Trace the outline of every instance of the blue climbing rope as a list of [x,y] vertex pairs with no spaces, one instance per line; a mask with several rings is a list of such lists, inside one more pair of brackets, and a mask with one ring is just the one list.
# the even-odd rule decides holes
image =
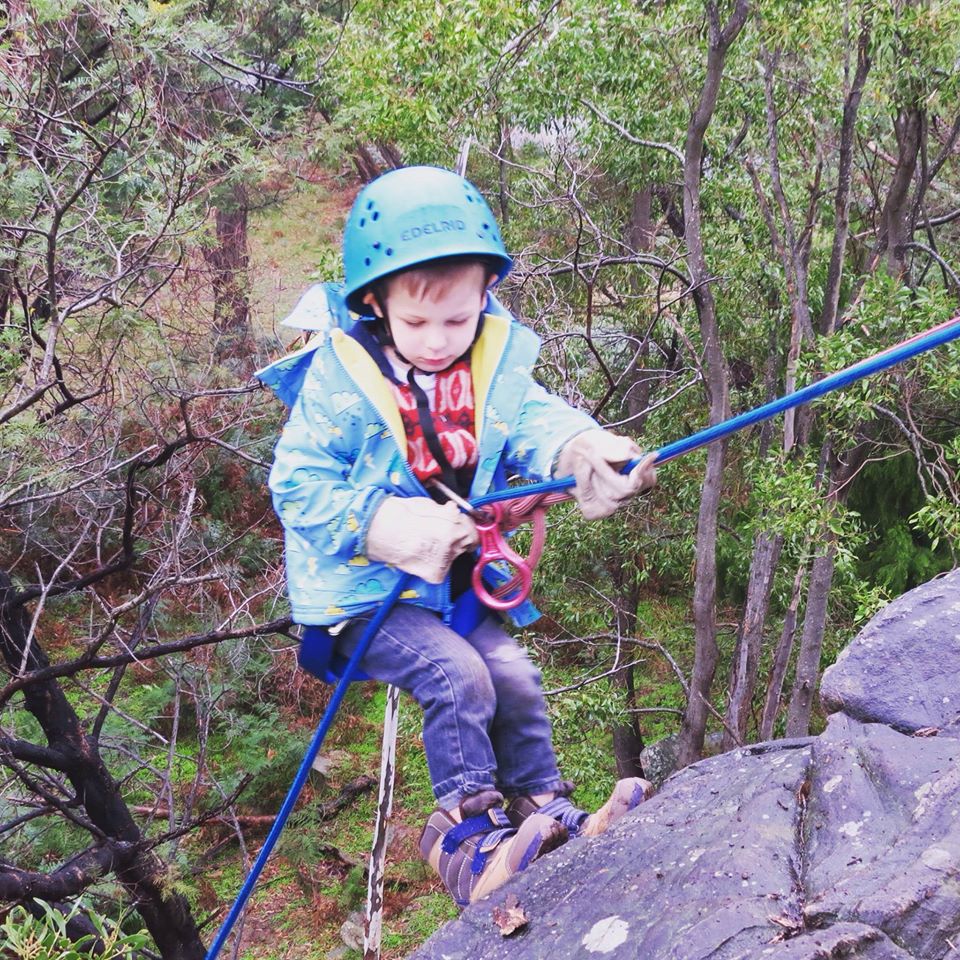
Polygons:
[[[658,451],[654,462],[659,465],[726,437],[744,428],[763,421],[905,361],[913,357],[960,338],[960,314],[921,335],[913,337],[794,392],[666,445]],[[562,491],[573,487],[575,483],[573,476],[536,483],[531,483],[481,496],[470,502],[476,507],[521,496]],[[627,464],[623,472],[628,472],[638,465],[639,460]]]
[[306,782],[314,761],[335,717],[346,691],[359,669],[359,665],[374,636],[411,580],[411,575],[403,575],[368,624],[335,687],[330,701],[268,835],[235,900],[206,955],[206,960],[215,960],[257,883],[260,874],[269,857]]
[[[746,427],[763,421],[949,342],[960,338],[960,315],[921,335],[914,337],[792,393],[664,446],[657,452],[655,463],[661,464],[723,438]],[[206,955],[206,960],[215,960],[253,891],[260,874],[279,837],[308,777],[311,768],[350,683],[359,670],[359,665],[370,643],[411,579],[411,575],[403,575],[370,621],[336,685],[330,701],[271,829],[227,916]],[[576,484],[573,476],[549,481],[528,484],[479,497],[471,502],[474,507],[532,494],[568,490]],[[639,461],[628,464],[624,469],[625,473],[637,465]]]

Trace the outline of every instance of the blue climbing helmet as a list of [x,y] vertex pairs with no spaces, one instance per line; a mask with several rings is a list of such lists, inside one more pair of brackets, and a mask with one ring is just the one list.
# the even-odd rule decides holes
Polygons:
[[396,272],[432,260],[455,256],[473,256],[490,262],[492,269],[501,280],[512,268],[512,261],[505,249],[492,211],[477,189],[466,179],[451,171],[431,166],[413,166],[390,171],[368,184],[357,196],[346,223],[343,240],[343,256],[345,276],[344,295],[349,309],[361,315],[372,315],[372,309],[361,301],[370,283]]

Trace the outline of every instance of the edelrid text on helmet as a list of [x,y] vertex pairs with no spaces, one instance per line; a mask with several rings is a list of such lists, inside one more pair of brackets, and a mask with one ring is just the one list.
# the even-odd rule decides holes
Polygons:
[[416,240],[423,236],[454,231],[466,231],[466,224],[464,220],[458,219],[454,220],[444,220],[425,223],[419,226],[415,226],[403,231],[401,235],[401,241]]
[[468,180],[450,171],[429,165],[393,170],[371,182],[361,191],[353,205],[344,230],[343,253],[345,276],[344,295],[350,310],[369,316],[370,310],[362,301],[363,294],[372,282],[393,273],[433,260],[455,256],[472,256],[489,261],[500,280],[509,272],[513,262],[504,248],[496,221],[486,201]]

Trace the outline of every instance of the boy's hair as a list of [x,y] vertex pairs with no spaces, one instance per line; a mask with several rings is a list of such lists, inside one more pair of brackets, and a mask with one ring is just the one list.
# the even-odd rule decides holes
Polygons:
[[424,262],[377,279],[370,287],[379,304],[384,305],[392,285],[400,281],[408,293],[415,298],[432,300],[443,295],[465,268],[479,266],[483,268],[483,289],[485,290],[491,276],[497,275],[498,266],[491,259],[469,255],[461,255],[441,258]]

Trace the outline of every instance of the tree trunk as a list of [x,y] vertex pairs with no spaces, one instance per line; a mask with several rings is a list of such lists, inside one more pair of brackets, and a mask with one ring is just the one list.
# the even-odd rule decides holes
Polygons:
[[837,186],[834,199],[834,236],[819,326],[821,335],[829,335],[834,332],[839,310],[839,300],[844,261],[849,231],[849,205],[855,137],[856,122],[863,91],[871,63],[869,56],[869,27],[864,23],[861,28],[857,49],[857,68],[844,103],[840,142]]
[[913,231],[911,191],[918,158],[926,115],[918,103],[912,103],[900,109],[893,124],[898,146],[898,152],[893,176],[882,213],[880,235],[876,250],[876,257],[885,251],[887,255],[887,268],[892,275],[897,277],[905,275],[907,251],[904,245],[912,239]]
[[[627,721],[614,727],[613,734],[613,749],[618,778],[637,777],[644,777],[640,756],[645,746],[636,714],[630,714]],[[614,674],[613,683],[622,693],[623,701],[628,711],[636,707],[634,676],[634,667],[630,666]]]
[[[634,675],[634,667],[628,666],[614,674],[612,680],[613,686],[622,692],[622,702],[627,712],[627,719],[622,723],[616,724],[613,729],[613,751],[619,778],[644,776],[640,759],[640,755],[645,746],[640,729],[637,715],[631,712],[636,705]],[[610,567],[612,579],[617,590],[616,624],[617,634],[620,638],[635,636],[637,624],[636,612],[640,596],[639,586],[635,579],[628,579],[623,576],[623,564],[618,562]],[[620,657],[629,661],[632,653],[621,644]]]
[[496,152],[498,160],[498,194],[501,230],[505,229],[509,221],[508,182],[508,161],[513,160],[512,134],[510,126],[503,118],[499,116],[500,140]]
[[809,735],[809,726],[817,683],[819,678],[822,644],[825,631],[829,595],[835,567],[836,539],[832,531],[824,529],[821,534],[824,545],[821,551],[813,560],[805,608],[803,629],[798,656],[794,684],[788,711],[786,733],[787,737],[801,737]]
[[221,204],[215,211],[217,245],[204,253],[213,274],[214,308],[214,326],[217,339],[216,354],[218,358],[241,355],[249,337],[248,267],[249,263],[248,234],[248,202],[245,187],[237,184],[229,201]]
[[[711,424],[719,423],[729,415],[728,375],[721,345],[710,274],[704,255],[701,227],[700,190],[705,133],[715,109],[727,51],[742,29],[749,9],[747,0],[738,0],[727,24],[721,28],[717,3],[707,2],[709,34],[706,75],[699,100],[689,123],[684,152],[684,221],[688,271],[693,288],[705,357],[704,381]],[[678,745],[678,762],[681,767],[696,761],[701,755],[705,734],[710,691],[718,660],[716,637],[716,545],[718,518],[726,443],[718,442],[709,447],[698,518],[693,612],[695,635],[694,667]]]
[[[164,960],[201,960],[206,955],[186,897],[168,890],[165,866],[151,850],[101,759],[96,741],[85,733],[75,712],[55,679],[27,685],[23,691],[24,705],[42,727],[49,747],[36,747],[21,760],[64,773],[75,791],[74,809],[86,811],[94,838],[118,850],[113,863],[115,875],[142,917]],[[29,624],[26,612],[17,601],[11,579],[0,570],[0,647],[9,672],[17,676],[26,653],[26,672],[42,669],[50,665],[35,635],[28,646]]]
[[[829,594],[835,569],[837,537],[827,521],[823,522],[819,535],[820,550],[812,563],[804,616],[804,621],[793,689],[789,706],[786,732],[788,736],[808,736],[815,691],[819,677],[822,646],[826,625]],[[835,454],[830,439],[824,442],[821,452],[825,483],[820,486],[826,490],[827,509],[833,511],[844,502],[849,492],[850,482],[864,464],[871,447],[871,433],[877,429],[877,423],[871,422],[860,426],[861,438],[856,445],[844,451],[842,457]]]
[[726,728],[723,735],[722,750],[727,751],[747,740],[747,727],[756,683],[764,626],[766,621],[773,581],[783,542],[782,535],[773,536],[760,532],[755,538],[744,612],[739,631],[731,669],[730,694],[726,714]]
[[776,649],[768,680],[763,712],[760,725],[759,738],[761,742],[772,739],[775,722],[780,708],[784,680],[792,653],[797,621],[799,604],[806,575],[806,562],[802,562],[796,573],[790,601],[784,616],[780,640]]
[[[626,369],[621,380],[626,414],[630,425],[629,432],[635,436],[641,435],[644,429],[653,387],[658,381],[647,372],[646,368],[650,353],[650,340],[646,330],[642,330],[643,339],[639,348]],[[630,249],[640,252],[647,252],[652,249],[655,233],[652,217],[653,190],[649,185],[633,193],[630,218],[624,233],[624,240]],[[630,288],[633,295],[639,297],[641,293],[641,285],[637,277],[631,277]]]

